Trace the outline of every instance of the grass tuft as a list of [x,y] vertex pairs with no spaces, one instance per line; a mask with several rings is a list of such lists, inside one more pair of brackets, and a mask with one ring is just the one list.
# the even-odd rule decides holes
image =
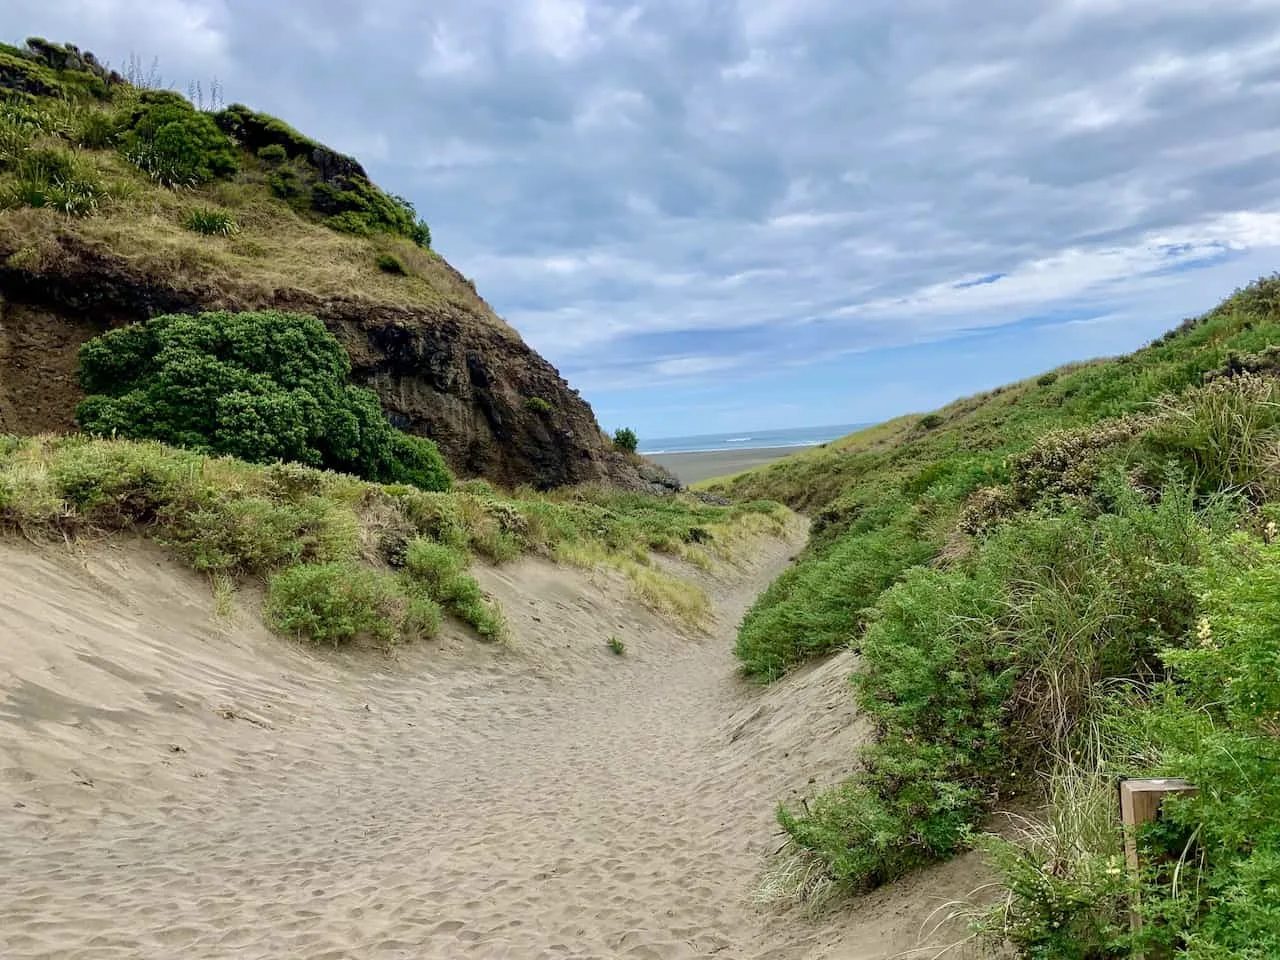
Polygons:
[[229,237],[239,233],[240,227],[231,213],[227,211],[208,207],[196,207],[190,211],[185,221],[185,225],[188,230],[206,236],[216,236]]

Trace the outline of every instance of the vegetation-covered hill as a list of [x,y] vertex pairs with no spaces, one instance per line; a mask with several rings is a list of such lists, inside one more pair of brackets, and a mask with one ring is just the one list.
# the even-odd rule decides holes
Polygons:
[[[878,734],[843,786],[779,813],[798,857],[815,861],[826,878],[863,890],[977,842],[989,848],[1008,893],[993,912],[975,911],[975,928],[991,944],[1011,942],[1026,956],[1048,958],[1128,957],[1136,945],[1203,959],[1280,957],[1280,552],[1280,278],[1269,277],[1130,356],[1071,366],[919,416],[906,417],[707,487],[734,497],[772,497],[812,511],[812,539],[800,561],[762,595],[741,624],[737,649],[747,673],[769,681],[812,657],[852,645],[862,653],[853,692]],[[1140,841],[1169,860],[1142,876],[1142,935],[1130,934],[1128,910],[1136,890],[1118,850],[1114,778],[1119,775],[1185,777],[1200,789],[1197,797],[1167,803],[1168,821]],[[1042,816],[1025,820],[1018,843],[974,837],[988,813],[1018,799],[1050,801]]]
[[357,384],[373,388],[396,427],[434,439],[457,472],[514,486],[525,482],[540,487],[601,479],[637,484],[636,466],[604,438],[587,403],[478,296],[473,286],[430,248],[430,231],[409,202],[378,189],[358,162],[309,139],[281,121],[240,105],[208,111],[169,90],[151,89],[145,77],[130,82],[75,47],[30,40],[25,47],[0,45],[0,431],[28,433],[70,429],[80,392],[76,377],[77,347],[111,327],[165,313],[271,309],[318,316],[345,346]]

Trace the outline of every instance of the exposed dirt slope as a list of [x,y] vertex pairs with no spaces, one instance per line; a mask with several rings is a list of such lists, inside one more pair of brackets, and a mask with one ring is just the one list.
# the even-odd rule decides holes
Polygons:
[[[206,585],[150,546],[43,549],[0,540],[0,788],[0,829],[12,842],[0,864],[0,953],[7,957],[581,957],[886,958],[915,945],[919,926],[940,899],[958,895],[976,882],[968,865],[957,862],[819,922],[770,912],[749,902],[766,856],[778,845],[773,806],[817,778],[837,777],[864,735],[846,692],[847,655],[766,689],[745,684],[736,674],[727,642],[746,602],[782,565],[792,544],[772,544],[737,583],[711,582],[719,616],[712,638],[687,638],[629,600],[619,584],[528,560],[481,575],[506,606],[517,639],[512,649],[483,646],[457,632],[389,659],[375,652],[321,654],[268,635],[244,608],[232,621],[216,616]],[[620,658],[604,647],[611,634],[627,644]]]

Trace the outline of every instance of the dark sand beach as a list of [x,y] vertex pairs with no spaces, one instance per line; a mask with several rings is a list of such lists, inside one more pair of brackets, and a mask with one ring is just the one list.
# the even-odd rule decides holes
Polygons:
[[787,447],[678,453],[665,453],[645,455],[651,460],[672,471],[686,486],[706,479],[738,473],[809,448],[792,446]]

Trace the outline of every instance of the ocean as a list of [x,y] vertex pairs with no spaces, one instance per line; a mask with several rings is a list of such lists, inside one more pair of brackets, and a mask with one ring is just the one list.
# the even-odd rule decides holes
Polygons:
[[638,452],[648,455],[790,447],[803,447],[831,441],[868,426],[864,423],[799,428],[749,431],[664,438],[649,440],[641,438]]

